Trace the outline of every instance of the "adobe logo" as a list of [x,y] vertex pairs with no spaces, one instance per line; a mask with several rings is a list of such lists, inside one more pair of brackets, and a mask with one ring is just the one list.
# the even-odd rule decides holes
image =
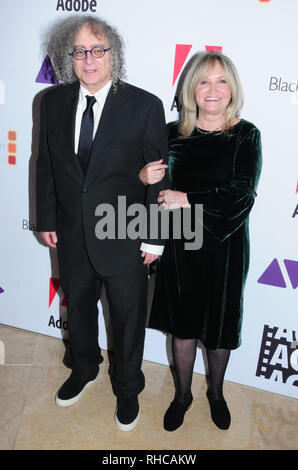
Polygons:
[[[286,282],[279,263],[276,257],[269,265],[257,281],[258,283],[282,288],[286,288],[287,286]],[[298,261],[284,259],[284,264],[290,281],[293,289],[296,289],[298,286]]]
[[[49,287],[49,309],[60,287],[60,280],[56,278],[50,278]],[[66,307],[67,305],[66,297],[64,297],[60,305]]]

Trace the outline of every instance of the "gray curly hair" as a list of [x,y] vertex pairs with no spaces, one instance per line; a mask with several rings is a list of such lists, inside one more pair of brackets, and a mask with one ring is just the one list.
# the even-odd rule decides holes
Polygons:
[[46,33],[43,46],[45,54],[49,56],[59,83],[70,83],[77,80],[73,67],[73,61],[69,54],[73,49],[73,41],[76,34],[84,25],[88,25],[95,36],[105,36],[111,48],[110,55],[112,74],[112,81],[114,86],[125,77],[124,60],[124,45],[121,37],[116,30],[104,20],[94,16],[89,15],[74,15],[72,16],[55,22]]

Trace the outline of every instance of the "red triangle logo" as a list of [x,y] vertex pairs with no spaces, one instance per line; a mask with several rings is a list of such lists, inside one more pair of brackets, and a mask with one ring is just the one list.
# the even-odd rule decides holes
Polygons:
[[193,45],[176,44],[175,55],[174,71],[173,76],[173,81],[172,86],[173,86],[181,70],[190,51]]
[[[60,286],[60,280],[56,278],[50,278],[49,293],[49,309],[57,292]],[[64,296],[62,301],[60,305],[66,307],[67,307],[67,300],[65,296]]]
[[56,278],[50,278],[49,293],[49,309],[55,296],[59,288],[60,284],[60,280]]
[[206,52],[222,52],[222,46],[207,46],[206,44],[205,48]]

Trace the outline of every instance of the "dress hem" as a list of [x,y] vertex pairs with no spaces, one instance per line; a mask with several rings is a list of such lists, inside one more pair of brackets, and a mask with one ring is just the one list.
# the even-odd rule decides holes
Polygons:
[[186,339],[184,340],[191,339],[196,339],[196,340],[201,342],[203,346],[207,349],[214,350],[221,349],[234,350],[238,349],[241,345],[242,344],[241,339],[239,341],[235,347],[235,345],[231,346],[222,345],[214,347],[214,345],[210,346],[207,345],[206,341],[205,341],[199,337],[195,337],[183,336],[181,334],[177,335],[177,334],[169,330],[168,331],[148,325],[147,328],[155,330],[160,332],[166,335],[171,335],[176,337],[180,339]]

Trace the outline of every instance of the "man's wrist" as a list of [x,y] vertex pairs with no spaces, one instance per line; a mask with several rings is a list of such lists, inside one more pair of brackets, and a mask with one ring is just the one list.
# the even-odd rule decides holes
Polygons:
[[144,242],[143,241],[140,247],[140,250],[149,253],[154,254],[159,256],[162,255],[164,248],[164,246],[162,245],[156,245],[148,244]]

